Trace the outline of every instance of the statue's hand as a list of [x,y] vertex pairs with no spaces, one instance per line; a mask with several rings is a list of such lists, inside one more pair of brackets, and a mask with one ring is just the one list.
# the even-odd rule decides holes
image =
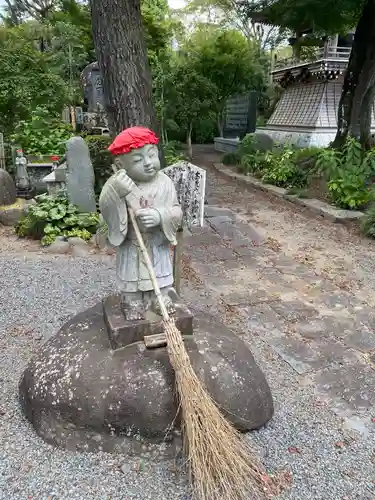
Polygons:
[[134,184],[133,180],[129,177],[125,171],[126,170],[119,170],[115,175],[114,179],[112,184],[120,198],[125,198],[133,189],[135,184]]
[[146,228],[152,228],[157,226],[160,225],[161,221],[160,215],[158,211],[155,209],[151,208],[147,208],[145,209],[141,209],[136,212],[136,216],[137,216],[144,226]]

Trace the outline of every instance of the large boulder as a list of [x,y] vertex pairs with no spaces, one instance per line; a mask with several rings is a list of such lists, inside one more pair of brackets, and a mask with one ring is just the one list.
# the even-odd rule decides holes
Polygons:
[[[170,364],[166,348],[146,349],[144,342],[137,342],[112,352],[103,318],[103,304],[98,305],[77,315],[65,324],[57,334],[46,343],[25,370],[20,383],[20,399],[24,412],[40,436],[49,442],[68,448],[89,450],[128,451],[127,441],[134,436],[148,443],[163,440],[169,429],[179,427],[178,406],[176,402],[174,372]],[[239,430],[243,431],[260,428],[273,416],[273,402],[269,387],[246,344],[225,327],[212,318],[202,317],[197,320],[194,331],[194,337],[185,337],[185,344],[195,371],[226,416]]]
[[0,206],[0,223],[6,226],[12,226],[16,225],[25,214],[26,214],[29,207],[35,200],[26,200],[18,197],[14,203],[10,205]]
[[0,207],[5,206],[11,205],[15,203],[17,198],[17,193],[15,184],[10,174],[4,169],[0,169]]

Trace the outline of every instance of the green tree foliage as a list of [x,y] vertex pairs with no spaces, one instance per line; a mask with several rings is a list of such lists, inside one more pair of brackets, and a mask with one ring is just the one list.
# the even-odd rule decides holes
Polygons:
[[53,116],[60,113],[67,98],[67,90],[64,81],[61,77],[50,70],[48,55],[39,51],[38,46],[31,43],[25,43],[26,31],[23,26],[10,29],[0,28],[0,72],[1,76],[0,95],[0,127],[2,132],[9,133],[18,121],[30,119],[31,110],[43,105]]
[[216,91],[215,85],[201,73],[194,68],[189,57],[181,57],[175,61],[172,67],[166,87],[168,107],[167,114],[174,117],[179,126],[186,132],[186,140],[188,148],[188,157],[192,158],[191,139],[194,125],[204,116],[209,114],[215,99]]
[[243,93],[250,89],[260,91],[264,89],[264,78],[267,67],[267,59],[260,54],[254,46],[249,46],[244,36],[240,32],[233,30],[209,29],[199,31],[193,35],[186,45],[186,53],[195,70],[206,77],[216,89],[213,108],[217,113],[217,121],[219,132],[222,136],[225,104],[230,96]]
[[[230,28],[235,29],[242,33],[251,44],[255,44],[261,49],[275,49],[286,37],[285,31],[276,26],[266,26],[258,22],[247,15],[247,6],[243,1],[231,0],[189,0],[186,6],[183,10],[189,17],[194,16],[204,16],[209,19],[210,24],[215,24],[221,26],[226,29]],[[252,7],[263,5],[262,1],[252,0]]]

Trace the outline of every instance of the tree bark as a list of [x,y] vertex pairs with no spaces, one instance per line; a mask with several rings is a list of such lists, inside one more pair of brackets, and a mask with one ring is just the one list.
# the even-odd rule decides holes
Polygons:
[[192,160],[192,138],[191,140],[192,132],[192,124],[189,124],[188,126],[186,142],[187,144],[187,155],[189,160]]
[[333,147],[341,147],[349,134],[359,139],[364,146],[368,143],[370,135],[371,121],[371,111],[368,111],[368,106],[372,107],[372,103],[370,100],[370,94],[375,83],[375,0],[367,0],[357,26],[347,70],[345,74],[344,82],[338,110],[338,127]]
[[94,43],[103,81],[103,87],[110,130],[113,134],[117,134],[127,127],[138,125],[147,127],[159,133],[155,110],[152,100],[152,84],[151,73],[148,61],[146,45],[144,40],[140,6],[140,0],[91,0],[92,26]]
[[372,148],[371,128],[371,124],[372,116],[375,94],[375,85],[373,85],[367,92],[363,99],[361,108],[360,133],[360,141],[362,146],[367,150]]

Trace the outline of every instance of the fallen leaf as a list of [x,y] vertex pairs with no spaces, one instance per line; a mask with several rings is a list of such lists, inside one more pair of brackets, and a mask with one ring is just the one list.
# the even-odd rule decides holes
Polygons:
[[335,444],[336,449],[337,448],[341,448],[339,449],[345,448],[345,443],[341,441],[337,442]]
[[372,423],[375,423],[375,417],[372,417],[371,420]]
[[302,452],[296,447],[292,447],[294,446],[288,448],[288,452],[296,454],[297,452],[298,454]]

